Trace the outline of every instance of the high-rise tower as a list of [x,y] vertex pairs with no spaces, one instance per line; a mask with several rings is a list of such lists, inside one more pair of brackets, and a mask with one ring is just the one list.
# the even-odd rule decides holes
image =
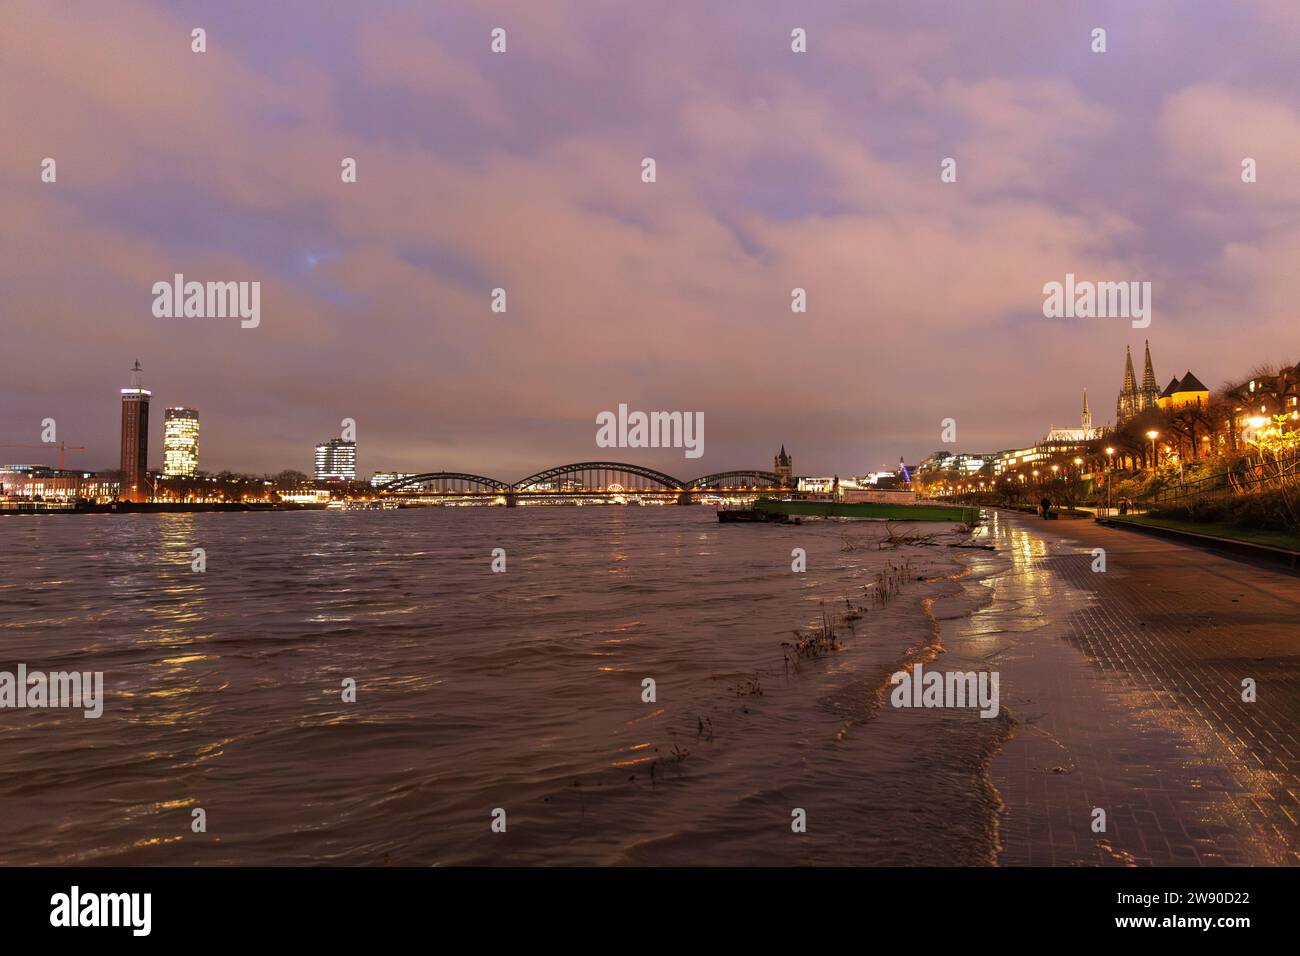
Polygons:
[[196,473],[198,463],[199,415],[196,409],[180,407],[166,408],[164,415],[164,460],[163,475],[170,477],[191,477]]
[[121,389],[122,405],[121,450],[121,479],[120,498],[129,501],[143,501],[148,499],[147,474],[148,424],[151,392],[142,387],[142,369],[137,359],[131,370],[130,387]]
[[353,481],[356,477],[356,442],[335,438],[316,445],[315,475],[318,480],[342,480]]

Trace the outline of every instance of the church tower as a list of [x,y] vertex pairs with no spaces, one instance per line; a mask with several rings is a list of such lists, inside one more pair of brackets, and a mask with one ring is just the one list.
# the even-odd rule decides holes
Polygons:
[[793,465],[792,457],[786,451],[783,444],[779,453],[774,459],[774,471],[779,477],[783,484],[789,485],[792,481]]
[[1081,419],[1081,427],[1085,434],[1090,436],[1092,432],[1092,417],[1090,412],[1086,387],[1083,391],[1083,405]]

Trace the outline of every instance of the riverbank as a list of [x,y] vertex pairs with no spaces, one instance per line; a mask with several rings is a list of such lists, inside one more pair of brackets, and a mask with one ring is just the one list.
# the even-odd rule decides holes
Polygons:
[[[946,628],[945,651],[935,667],[984,666],[1000,671],[1003,706],[1013,724],[1012,734],[990,759],[987,772],[1002,801],[999,865],[1295,865],[1300,859],[1300,740],[1300,686],[1292,637],[1300,610],[1300,583],[1284,572],[1255,569],[1200,549],[1082,522],[1061,526],[998,512],[990,529],[997,552],[969,552],[964,600],[992,598],[968,618],[957,615]],[[1242,700],[1242,681],[1254,681],[1258,697],[1250,704]],[[1097,547],[1105,550],[1105,572],[1093,571]],[[1104,810],[1105,832],[1093,829]]]

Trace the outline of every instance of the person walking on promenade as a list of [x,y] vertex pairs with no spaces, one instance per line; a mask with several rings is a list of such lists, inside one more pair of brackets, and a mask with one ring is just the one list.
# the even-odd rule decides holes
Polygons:
[[1045,519],[1049,517],[1051,502],[1047,496],[1044,496],[1040,503],[1041,516]]

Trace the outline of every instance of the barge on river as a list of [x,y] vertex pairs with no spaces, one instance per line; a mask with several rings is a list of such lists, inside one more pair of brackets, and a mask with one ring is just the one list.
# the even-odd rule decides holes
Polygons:
[[873,520],[951,522],[973,525],[978,521],[980,509],[922,502],[907,503],[861,502],[846,502],[825,500],[757,498],[750,509],[719,510],[718,517],[721,523],[762,522],[788,522],[806,517],[828,517]]

